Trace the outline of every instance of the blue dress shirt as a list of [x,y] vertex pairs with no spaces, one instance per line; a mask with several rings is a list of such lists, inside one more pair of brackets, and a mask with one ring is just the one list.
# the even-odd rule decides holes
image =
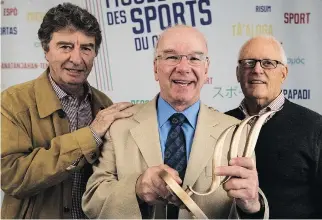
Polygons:
[[[165,145],[169,131],[170,131],[171,127],[170,121],[168,119],[175,113],[177,113],[177,111],[159,95],[157,103],[157,114],[159,134],[160,138],[160,142],[162,154],[162,158],[164,158],[165,146]],[[186,143],[187,161],[189,157],[191,150],[192,143],[194,136],[199,111],[200,107],[200,100],[199,100],[182,112],[185,116],[186,117],[188,122],[185,122],[182,126],[185,137]]]

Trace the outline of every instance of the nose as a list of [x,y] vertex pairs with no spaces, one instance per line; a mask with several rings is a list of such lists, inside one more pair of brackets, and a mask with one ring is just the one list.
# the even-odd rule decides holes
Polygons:
[[260,61],[257,61],[253,69],[253,72],[260,73],[264,72],[263,71],[263,68],[261,66]]
[[70,61],[76,65],[80,65],[82,62],[82,58],[81,53],[79,48],[74,48],[70,53]]
[[177,65],[176,68],[178,72],[186,73],[190,72],[190,66],[188,60],[186,56],[182,56],[182,57],[180,61]]

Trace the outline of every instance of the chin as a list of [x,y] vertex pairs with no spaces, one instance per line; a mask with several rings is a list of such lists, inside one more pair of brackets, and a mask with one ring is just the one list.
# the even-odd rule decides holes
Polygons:
[[257,93],[250,93],[246,95],[245,93],[245,97],[253,99],[261,99],[266,98],[266,95]]
[[75,85],[75,86],[83,84],[85,81],[86,80],[71,80],[67,82],[69,85]]

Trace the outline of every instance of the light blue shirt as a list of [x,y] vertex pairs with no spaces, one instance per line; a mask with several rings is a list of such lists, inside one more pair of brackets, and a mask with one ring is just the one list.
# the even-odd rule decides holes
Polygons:
[[[159,95],[157,103],[157,113],[158,125],[160,140],[161,149],[162,153],[162,156],[164,159],[165,145],[169,131],[170,131],[171,127],[170,121],[168,120],[173,114],[178,112],[172,107],[172,106],[163,99]],[[192,143],[194,136],[199,111],[200,107],[200,102],[198,99],[198,101],[182,112],[188,120],[183,123],[182,128],[185,136],[186,144],[187,159],[189,159]]]

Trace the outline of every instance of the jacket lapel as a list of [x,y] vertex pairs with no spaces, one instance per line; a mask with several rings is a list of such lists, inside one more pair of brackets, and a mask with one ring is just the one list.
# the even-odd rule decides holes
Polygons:
[[58,114],[57,113],[53,113],[62,108],[61,104],[50,82],[47,73],[48,75],[47,69],[42,75],[35,80],[35,86],[34,88],[36,101],[40,119],[41,118],[45,118],[49,116],[50,115],[52,115],[53,119],[53,124],[56,137],[57,136],[64,134],[69,133],[69,123],[67,117],[60,118]]
[[37,106],[40,118],[44,118],[50,115],[54,112],[62,108],[61,104],[54,90],[51,85],[47,75],[48,75],[47,71],[44,72],[44,73],[35,80],[35,87],[34,87]]
[[157,118],[156,103],[156,98],[149,102],[138,112],[132,118],[139,124],[131,129],[130,132],[133,138],[140,150],[146,163],[147,163],[148,167],[155,166],[162,164],[163,162],[161,151],[160,140],[159,135]]
[[100,97],[99,92],[92,87],[91,86],[92,94],[92,99],[91,103],[92,107],[93,118],[95,118],[95,117],[99,111],[107,107],[108,107],[113,104],[111,100],[110,103],[107,103],[106,97],[104,100]]
[[206,105],[201,104],[197,122],[197,125],[193,141],[189,160],[187,166],[187,168],[183,185],[185,186],[189,185],[193,186],[200,174],[206,166],[209,160],[212,158],[214,150],[218,135],[219,135],[217,130],[215,127],[220,123],[215,116],[214,118],[214,110],[210,110]]

